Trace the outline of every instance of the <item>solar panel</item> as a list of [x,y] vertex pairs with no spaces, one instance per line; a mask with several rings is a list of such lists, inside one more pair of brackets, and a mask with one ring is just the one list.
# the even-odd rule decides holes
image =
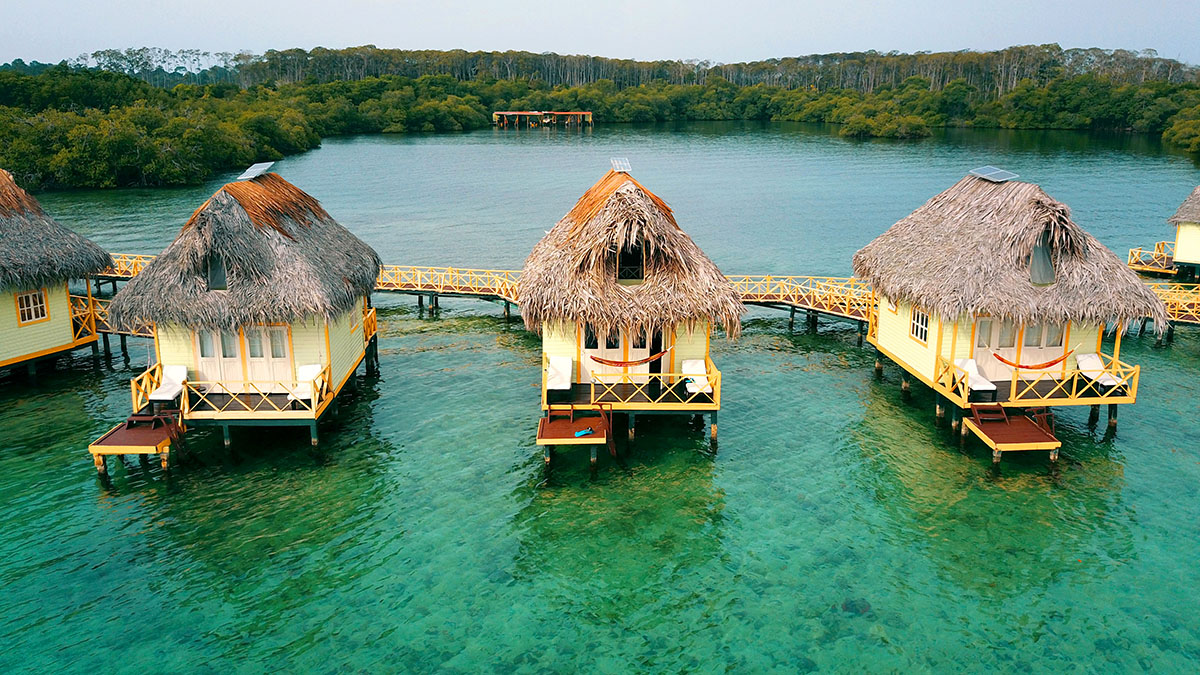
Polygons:
[[252,179],[267,172],[274,162],[264,162],[254,164],[247,169],[244,173],[237,177],[237,181]]
[[616,172],[629,173],[631,169],[630,161],[626,158],[611,158],[612,169]]
[[1002,183],[1019,177],[1018,174],[989,165],[971,170],[970,174],[991,182]]

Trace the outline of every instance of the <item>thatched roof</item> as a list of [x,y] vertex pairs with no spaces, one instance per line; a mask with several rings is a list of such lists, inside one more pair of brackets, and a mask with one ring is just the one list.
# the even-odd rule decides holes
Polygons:
[[1183,223],[1200,223],[1200,186],[1197,186],[1179,207],[1174,215],[1167,222],[1176,225]]
[[[315,199],[275,174],[271,173],[225,185],[194,212],[175,240],[116,295],[110,307],[110,320],[125,327],[150,322],[179,324],[190,327],[229,328],[259,323],[282,323],[309,316],[332,318],[343,313],[374,288],[381,264],[377,253],[330,217]],[[207,266],[211,255],[222,260],[227,270],[227,290],[208,290]]]
[[60,225],[44,212],[37,200],[18,186],[7,171],[0,169],[0,290],[25,290],[43,285],[87,276],[112,264],[111,256],[97,245],[84,237]]
[[[1036,185],[1014,181],[995,183],[969,175],[910,214],[855,254],[853,261],[855,274],[869,282],[877,292],[893,300],[912,303],[948,319],[983,314],[1029,323],[1130,321],[1151,315],[1161,329],[1167,324],[1164,304],[1107,248],[1071,220],[1069,208],[1050,197]],[[1056,280],[1050,285],[1034,286],[1030,274],[1030,255],[1046,232]]]
[[[678,225],[669,206],[626,173],[608,171],[533,249],[526,261],[517,286],[526,327],[537,332],[546,321],[579,322],[592,325],[601,337],[621,328],[633,331],[662,329],[681,323],[691,326],[702,319],[723,326],[731,338],[740,333],[740,314],[745,310],[736,291],[722,273]],[[644,282],[626,287],[617,282],[617,252],[640,243],[645,255]]]

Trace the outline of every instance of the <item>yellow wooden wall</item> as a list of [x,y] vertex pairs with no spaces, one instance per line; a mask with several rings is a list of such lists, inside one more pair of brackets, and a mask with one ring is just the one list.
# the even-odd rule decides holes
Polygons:
[[710,327],[708,322],[701,321],[696,323],[690,332],[684,324],[676,325],[674,333],[674,349],[670,355],[672,360],[669,372],[680,373],[683,361],[695,359],[703,360],[708,356],[710,333]]
[[[19,362],[23,357],[73,344],[73,336],[68,295],[66,285],[60,282],[45,287],[49,319],[43,321],[22,326],[18,324],[16,292],[8,291],[0,292],[0,362]],[[32,289],[20,289],[21,293]]]
[[157,345],[159,362],[165,366],[170,365],[186,365],[188,369],[188,379],[196,379],[200,376],[196,372],[197,364],[195,350],[195,343],[192,330],[182,326],[169,324],[156,326]]
[[1200,223],[1182,223],[1177,226],[1174,260],[1178,262],[1200,264]]
[[305,365],[328,363],[324,332],[324,320],[310,317],[306,319],[294,321],[291,326],[293,364],[296,370]]
[[[879,296],[877,341],[880,348],[891,355],[895,359],[928,381],[933,381],[935,375],[936,359],[936,346],[939,318],[930,312],[928,338],[926,343],[922,344],[910,335],[912,307],[909,303],[898,303],[896,312],[891,311],[887,298]],[[943,354],[949,355],[950,328],[943,335]],[[960,354],[969,351],[969,346],[966,350],[956,349]],[[966,336],[966,344],[970,344],[969,332]],[[958,340],[963,341],[963,336],[961,332]]]
[[576,325],[556,321],[544,323],[542,332],[543,352],[546,356],[553,356],[568,357],[572,359],[572,383],[580,382],[578,365],[579,349]]
[[362,324],[362,310],[360,306],[355,306],[329,324],[329,344],[331,356],[332,387],[339,387],[347,378],[365,353],[365,343]]

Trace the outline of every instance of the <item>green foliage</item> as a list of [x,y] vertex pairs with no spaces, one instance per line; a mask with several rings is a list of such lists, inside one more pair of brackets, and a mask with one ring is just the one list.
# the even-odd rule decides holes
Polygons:
[[[1002,88],[975,84],[988,79],[917,75],[880,77],[880,84],[864,88],[806,85],[786,87],[761,81],[741,86],[710,68],[702,79],[672,75],[623,86],[604,76],[573,86],[536,77],[497,79],[477,73],[371,76],[339,60],[346,79],[305,76],[301,50],[269,53],[282,85],[254,70],[256,83],[244,88],[228,82],[177,81],[168,90],[125,74],[64,66],[0,69],[0,162],[27,188],[189,184],[207,180],[214,172],[241,168],[254,161],[271,160],[315,148],[325,136],[364,133],[454,132],[486,127],[493,110],[591,110],[597,122],[657,122],[687,120],[777,120],[841,124],[841,136],[910,139],[931,135],[931,128],[949,126],[1126,130],[1163,135],[1164,141],[1200,153],[1200,86],[1175,75],[1136,83],[1091,72],[1065,74],[1071,68],[1046,66]],[[161,71],[137,51],[104,56]],[[727,71],[744,81],[747,63]]]

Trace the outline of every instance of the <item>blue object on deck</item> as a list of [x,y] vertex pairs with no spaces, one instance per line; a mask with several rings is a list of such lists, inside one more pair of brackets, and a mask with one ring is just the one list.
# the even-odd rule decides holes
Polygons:
[[574,436],[578,438],[584,436],[588,435],[592,435],[594,433],[593,428],[589,427],[585,429],[575,432]]

